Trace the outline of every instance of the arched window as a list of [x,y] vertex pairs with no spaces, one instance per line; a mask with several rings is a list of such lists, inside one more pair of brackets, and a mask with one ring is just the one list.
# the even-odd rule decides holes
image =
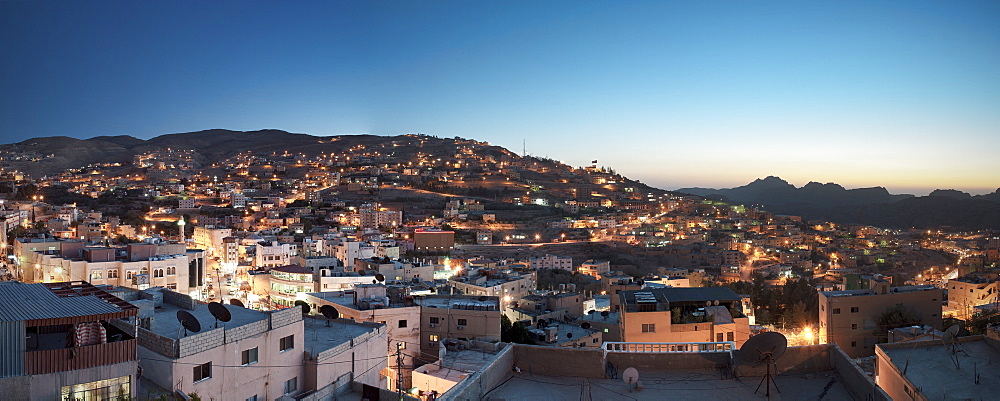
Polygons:
[[117,279],[118,277],[118,271],[113,269],[107,271],[107,277],[110,279]]
[[133,278],[133,274],[135,274],[131,271],[127,270],[125,276],[126,280],[130,280]]
[[163,269],[155,269],[154,272],[153,276],[156,277],[162,277],[164,276],[164,272]]
[[149,269],[147,267],[144,267],[140,268],[139,274],[149,274]]

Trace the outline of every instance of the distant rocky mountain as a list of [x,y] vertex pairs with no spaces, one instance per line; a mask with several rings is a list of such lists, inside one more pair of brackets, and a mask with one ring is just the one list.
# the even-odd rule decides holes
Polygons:
[[974,196],[964,192],[951,189],[936,190],[924,198],[907,194],[893,195],[883,187],[848,189],[833,183],[821,184],[812,181],[799,189],[778,177],[770,176],[739,187],[727,189],[685,188],[675,191],[679,192],[743,204],[758,204],[775,213],[797,215],[813,219],[824,219],[844,223],[868,224],[885,227],[905,228],[910,227],[925,228],[947,226],[963,229],[1000,229],[1000,189],[991,194]]

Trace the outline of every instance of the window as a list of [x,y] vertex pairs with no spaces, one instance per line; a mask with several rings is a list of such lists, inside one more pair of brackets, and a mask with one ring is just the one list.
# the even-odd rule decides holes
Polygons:
[[154,269],[153,274],[154,277],[164,277],[164,270],[162,269]]
[[592,342],[596,344],[597,342],[598,344],[598,338],[593,338],[593,341]]
[[242,351],[242,364],[247,365],[254,364],[258,362],[258,346],[250,349]]
[[858,324],[852,324],[851,326],[852,330],[856,330],[858,328]]
[[126,277],[125,275],[126,280],[131,280],[133,278],[133,274],[135,274],[131,271],[126,271]]
[[432,334],[428,336],[428,340],[431,342],[438,342],[440,339],[439,335]]
[[139,274],[149,274],[149,269],[147,267],[144,267],[140,268]]
[[723,342],[724,334],[722,333],[717,333],[716,337],[716,341],[719,342]]
[[851,313],[858,313],[859,311],[859,307],[851,307]]
[[857,341],[852,341],[851,343],[851,347],[857,347]]
[[246,401],[259,401],[258,396],[259,395],[254,395],[246,399]]
[[734,341],[734,332],[727,332],[727,341],[731,341],[730,342]]
[[457,324],[462,326],[467,325],[467,319],[457,319]]
[[642,332],[645,333],[654,333],[655,331],[655,324],[642,324]]
[[175,283],[168,283],[167,285],[166,283],[166,288],[170,290],[176,290],[177,288],[177,284]]
[[290,379],[284,383],[284,394],[289,394],[295,392],[297,389],[297,377],[292,377],[294,378]]
[[102,279],[102,271],[92,271],[91,274],[91,279],[94,280]]
[[193,369],[193,382],[198,382],[212,377],[212,364],[213,363],[209,362],[204,364],[195,366]]
[[291,349],[294,348],[294,335],[289,335],[291,336],[284,337],[280,339],[279,347],[280,351],[286,351]]
[[607,329],[606,327],[604,330],[605,333],[608,333],[609,331],[608,327]]
[[840,314],[840,308],[833,308],[832,310],[832,314]]
[[429,323],[434,324],[439,324],[440,322],[440,318],[438,317],[430,317],[429,319]]
[[108,270],[107,272],[107,276],[109,279],[113,278],[117,279],[118,277],[118,271],[116,270]]
[[407,320],[399,320],[398,323],[398,327],[401,328],[406,328],[407,326]]
[[166,268],[166,274],[169,275],[175,275],[176,273],[176,267],[171,266]]

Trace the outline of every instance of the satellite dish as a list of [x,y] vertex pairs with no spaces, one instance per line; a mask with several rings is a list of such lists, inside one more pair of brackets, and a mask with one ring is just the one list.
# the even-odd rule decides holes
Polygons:
[[637,369],[633,367],[629,367],[624,370],[622,374],[622,379],[625,383],[629,385],[629,391],[632,391],[633,386],[637,385],[639,376]]
[[184,310],[179,310],[176,315],[179,322],[184,330],[184,336],[187,336],[188,331],[195,332],[195,333],[200,331],[201,327],[200,323],[191,313]]
[[222,304],[218,302],[211,302],[208,304],[208,308],[211,314],[215,317],[216,321],[216,329],[218,326],[218,321],[227,322],[231,320],[232,316],[229,310]]
[[245,308],[243,302],[238,299],[234,298],[233,297],[230,301],[230,304],[236,306]]
[[378,280],[374,279],[372,280],[372,284],[377,284],[378,282]]
[[713,303],[713,305],[718,306],[720,303],[720,301],[718,300],[714,300]]
[[309,313],[311,309],[308,303],[302,300],[296,300],[293,305],[300,306],[302,310],[302,314],[306,315],[309,314]]
[[581,328],[586,329],[590,329],[592,326],[589,322],[585,322],[581,324]]
[[376,278],[377,282],[383,282],[385,281],[385,277],[384,275],[379,273],[375,275],[375,280]]
[[477,298],[478,301],[483,302],[487,301],[489,298],[486,296],[481,296]]
[[590,315],[592,315],[596,314],[597,311],[595,310],[592,310],[588,311],[589,316]]
[[414,306],[415,304],[414,298],[412,296],[408,296],[404,298],[403,302],[404,306]]
[[706,301],[705,306],[707,307],[712,306],[712,301]]
[[945,342],[954,340],[957,336],[961,329],[960,325],[952,325],[946,330],[942,336],[942,341],[946,341]]
[[573,337],[573,333],[571,332],[567,333],[566,334],[567,339],[571,339]]
[[334,307],[330,305],[324,305],[319,308],[320,312],[327,320],[327,327],[331,326],[330,325],[330,320],[339,318],[340,314],[338,310]]
[[773,383],[776,390],[780,392],[773,378],[772,370],[776,370],[775,361],[781,357],[787,348],[787,340],[785,336],[776,332],[765,332],[752,337],[744,343],[740,350],[740,358],[745,362],[749,364],[757,364],[763,361],[766,365],[766,373],[754,394],[759,390],[760,386],[766,384],[766,394],[769,399],[770,395],[770,388]]
[[602,311],[601,313],[602,317],[606,320],[610,313],[609,311]]

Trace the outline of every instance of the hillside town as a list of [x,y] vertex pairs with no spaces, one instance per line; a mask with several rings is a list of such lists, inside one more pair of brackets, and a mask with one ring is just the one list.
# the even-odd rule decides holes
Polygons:
[[[1000,309],[1000,233],[872,227],[772,214],[763,208],[655,189],[597,163],[577,168],[546,158],[521,155],[485,142],[414,135],[375,138],[317,137],[313,151],[245,151],[213,161],[195,149],[157,148],[135,155],[130,161],[96,164],[32,178],[7,161],[40,161],[48,156],[25,151],[4,150],[0,233],[5,254],[0,269],[0,337],[5,363],[0,364],[0,383],[23,392],[25,399],[98,399],[118,395],[146,399],[338,400],[343,399],[510,399],[539,379],[543,393],[562,385],[583,386],[592,399],[614,399],[616,394],[663,399],[616,379],[627,366],[687,366],[708,381],[720,382],[759,369],[724,359],[760,333],[781,333],[791,346],[784,360],[802,361],[822,355],[823,363],[782,365],[782,371],[804,381],[781,388],[785,397],[808,396],[811,382],[828,381],[829,396],[862,399],[932,398],[933,380],[911,373],[931,370],[940,356],[909,359],[908,352],[932,352],[961,333],[961,346],[992,358],[998,356]],[[681,374],[673,371],[641,380],[650,388]],[[727,393],[732,399],[748,396],[750,384]],[[968,371],[939,372],[961,383]],[[693,394],[699,385],[685,382],[677,389]],[[709,355],[695,362],[691,354]]]

